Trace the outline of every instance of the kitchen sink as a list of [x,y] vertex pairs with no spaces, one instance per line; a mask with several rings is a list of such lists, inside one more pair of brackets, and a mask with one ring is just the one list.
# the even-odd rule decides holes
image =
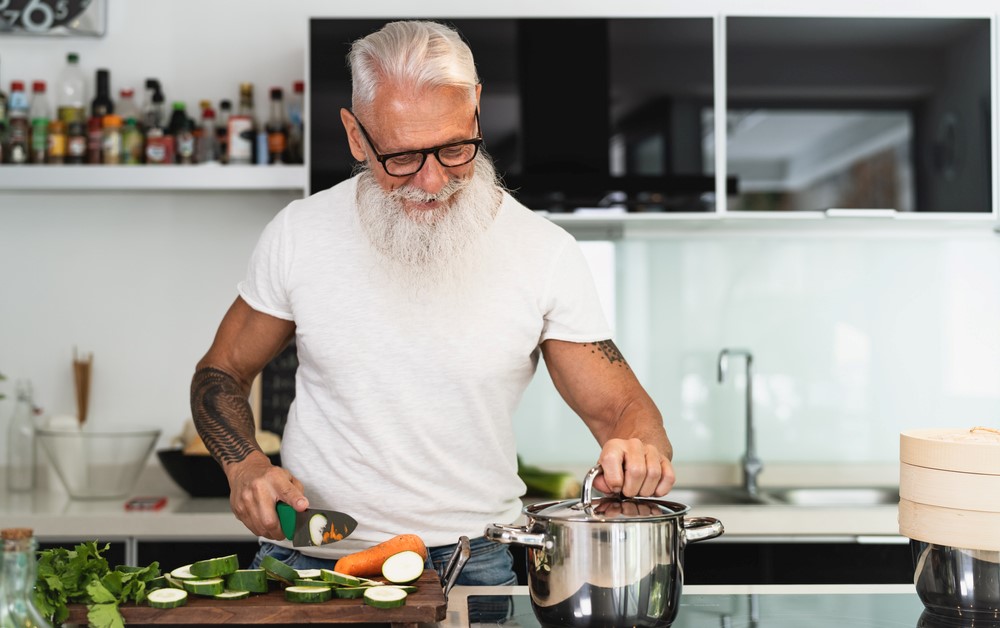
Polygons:
[[770,501],[782,504],[801,506],[863,506],[894,505],[899,503],[899,492],[897,487],[800,487],[796,488],[772,489],[765,491],[766,498]]
[[664,499],[685,504],[689,506],[722,505],[779,505],[809,507],[841,507],[895,505],[899,500],[898,487],[806,487],[764,488],[756,495],[751,495],[739,487],[696,487],[696,488],[674,488]]

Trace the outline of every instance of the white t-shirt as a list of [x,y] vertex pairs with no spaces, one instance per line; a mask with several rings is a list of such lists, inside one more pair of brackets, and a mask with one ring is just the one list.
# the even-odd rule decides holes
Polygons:
[[247,277],[239,286],[239,294],[255,310],[296,323],[297,370],[295,399],[289,412],[282,445],[282,465],[301,481],[312,506],[347,512],[359,522],[356,531],[345,541],[303,551],[310,555],[335,558],[402,533],[418,533],[429,547],[455,543],[461,535],[481,536],[487,524],[512,522],[519,516],[524,485],[516,475],[516,447],[511,417],[537,367],[542,340],[589,342],[611,338],[589,270],[576,241],[562,229],[530,211],[506,194],[487,238],[477,271],[485,274],[458,293],[423,298],[389,280],[359,225],[355,202],[356,178],[329,189],[290,204],[267,225],[250,261]]

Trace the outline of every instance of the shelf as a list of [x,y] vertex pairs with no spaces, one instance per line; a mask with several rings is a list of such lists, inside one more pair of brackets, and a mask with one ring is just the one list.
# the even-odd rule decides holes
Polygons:
[[0,191],[50,191],[73,190],[109,191],[155,190],[198,191],[288,190],[304,192],[306,185],[306,168],[301,165],[275,166],[226,166],[215,164],[211,165],[171,166],[98,166],[76,165],[52,166],[48,165],[0,166]]
[[943,235],[980,235],[994,237],[1000,232],[1000,225],[992,213],[898,213],[893,216],[851,217],[834,217],[818,211],[786,212],[668,213],[594,213],[578,214],[537,212],[564,228],[579,239],[594,240],[615,240],[625,238],[639,238],[727,234],[796,235],[809,234],[819,236],[844,234],[853,237],[873,236],[928,237]]

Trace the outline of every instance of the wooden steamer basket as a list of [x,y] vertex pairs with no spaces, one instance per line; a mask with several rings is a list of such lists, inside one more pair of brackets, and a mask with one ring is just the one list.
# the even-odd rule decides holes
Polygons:
[[918,595],[930,613],[955,618],[1000,620],[1000,429],[976,427],[969,429],[925,429],[902,432],[900,440],[900,484],[899,531],[911,540],[915,572],[914,581]]

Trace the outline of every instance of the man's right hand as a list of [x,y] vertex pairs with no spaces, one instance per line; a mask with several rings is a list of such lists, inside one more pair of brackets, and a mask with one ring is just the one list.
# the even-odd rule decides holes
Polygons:
[[281,501],[290,504],[298,513],[308,508],[308,499],[304,496],[302,484],[285,469],[272,465],[269,459],[262,453],[258,451],[250,454],[242,461],[225,465],[225,471],[229,480],[231,509],[236,516],[253,534],[276,540],[285,539],[276,511],[276,502]]

